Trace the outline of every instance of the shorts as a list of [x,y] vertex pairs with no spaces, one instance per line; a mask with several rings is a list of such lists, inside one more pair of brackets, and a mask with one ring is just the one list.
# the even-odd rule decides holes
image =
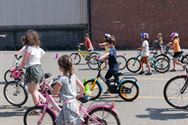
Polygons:
[[41,67],[41,65],[37,64],[38,65],[33,65],[27,68],[25,74],[25,83],[28,84],[33,82],[37,84],[38,83],[42,81],[43,77],[43,71]]
[[145,57],[142,57],[140,61],[141,61],[141,62],[146,64],[148,61],[148,56],[143,56]]
[[181,56],[182,52],[175,52],[173,56],[174,59],[179,59]]

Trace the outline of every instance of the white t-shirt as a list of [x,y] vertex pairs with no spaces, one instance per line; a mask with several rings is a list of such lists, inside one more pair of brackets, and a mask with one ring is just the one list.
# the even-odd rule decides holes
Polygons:
[[29,59],[26,65],[26,69],[27,68],[33,65],[40,64],[41,64],[40,58],[41,60],[41,58],[45,53],[43,49],[39,47],[35,46],[28,46],[25,48],[25,52],[27,52],[31,54]]
[[149,56],[149,44],[147,40],[144,40],[142,44],[143,49],[142,52],[142,57],[145,56]]

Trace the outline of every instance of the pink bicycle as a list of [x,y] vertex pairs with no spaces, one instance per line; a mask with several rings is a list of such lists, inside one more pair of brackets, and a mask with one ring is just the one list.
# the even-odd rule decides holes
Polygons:
[[[95,103],[91,104],[88,108],[85,108],[82,103],[85,103],[91,100],[89,96],[84,96],[84,97],[77,99],[81,102],[80,107],[80,114],[74,113],[82,120],[82,124],[80,125],[120,125],[120,122],[117,111],[116,111],[114,103]],[[45,82],[44,81],[43,88],[43,94],[45,98],[46,96],[46,101],[43,103],[33,107],[29,108],[24,115],[24,125],[56,125],[55,120],[57,116],[58,112],[59,114],[61,110],[61,108],[54,99],[50,91],[50,83],[48,84]],[[34,114],[32,113],[35,112]]]
[[22,78],[23,80],[24,75],[24,71],[22,70],[18,71],[17,69],[16,71],[16,68],[19,64],[19,60],[23,57],[21,56],[18,57],[16,56],[15,55],[14,64],[15,62],[14,66],[7,70],[4,74],[4,79],[6,83],[8,83],[12,81],[16,81],[14,80]]

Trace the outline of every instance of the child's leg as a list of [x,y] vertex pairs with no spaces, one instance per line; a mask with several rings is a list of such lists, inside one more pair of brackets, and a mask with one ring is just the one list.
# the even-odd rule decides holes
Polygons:
[[111,71],[107,71],[106,75],[105,76],[106,82],[109,87],[110,85],[110,79],[112,76],[113,75]]

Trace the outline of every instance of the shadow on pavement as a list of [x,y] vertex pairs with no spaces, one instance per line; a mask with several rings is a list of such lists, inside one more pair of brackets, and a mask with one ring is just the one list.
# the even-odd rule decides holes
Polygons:
[[5,84],[6,82],[5,81],[1,81],[0,84]]
[[149,118],[153,120],[162,120],[177,119],[187,119],[188,117],[188,110],[183,110],[171,108],[162,108],[164,109],[160,108],[161,109],[155,108],[148,108],[146,109],[147,113],[145,114],[136,115],[136,117],[141,118]]
[[23,106],[24,107],[19,107],[8,105],[1,105],[0,108],[0,117],[6,117],[19,116],[23,116],[25,112],[25,110],[29,107]]

